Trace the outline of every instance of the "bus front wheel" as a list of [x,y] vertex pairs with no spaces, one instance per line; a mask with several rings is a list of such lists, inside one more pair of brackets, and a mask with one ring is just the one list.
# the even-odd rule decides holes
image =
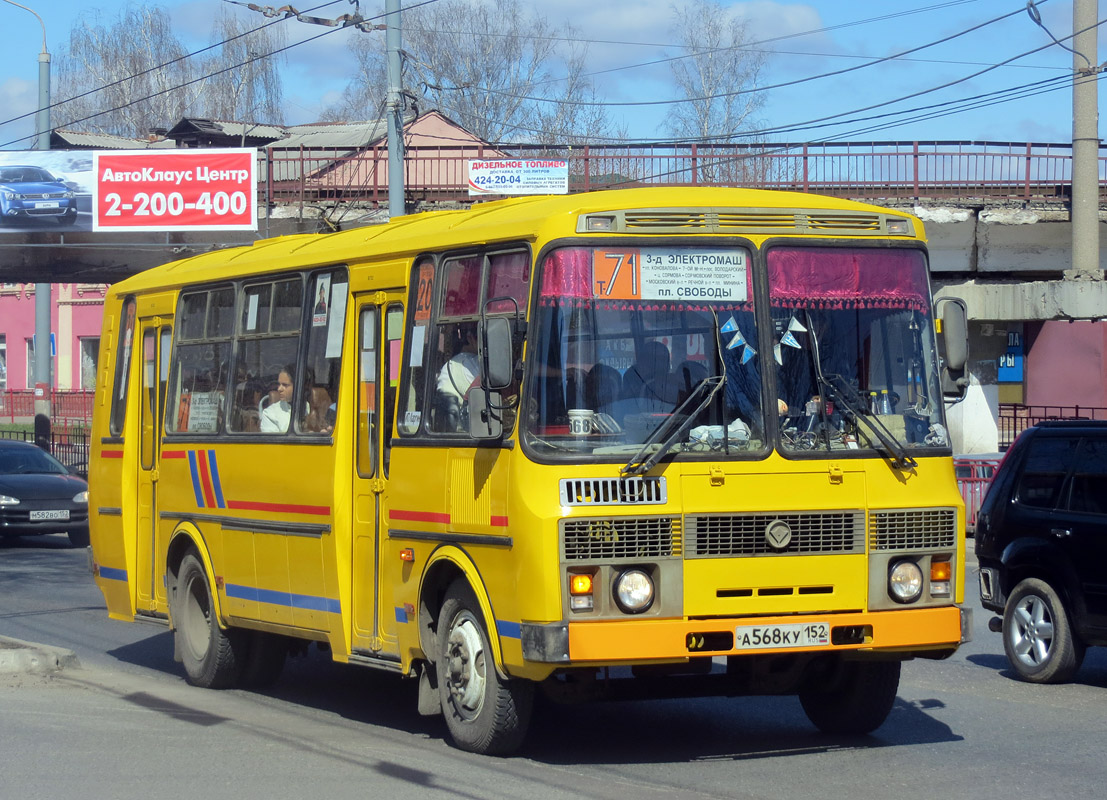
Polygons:
[[527,681],[505,680],[498,674],[478,601],[465,581],[457,580],[448,588],[438,621],[438,653],[437,666],[440,700],[450,736],[460,749],[483,754],[507,754],[518,748],[525,736],[533,704],[533,684]]
[[228,688],[237,684],[246,653],[246,641],[241,631],[221,629],[215,616],[213,599],[203,565],[195,554],[189,553],[182,561],[177,581],[174,606],[174,634],[176,638],[177,651],[181,658],[189,683],[206,688]]
[[893,706],[898,689],[901,665],[899,661],[841,661],[829,672],[812,678],[799,690],[799,698],[806,714],[812,723],[824,733],[837,734],[866,734],[875,730],[885,721]]

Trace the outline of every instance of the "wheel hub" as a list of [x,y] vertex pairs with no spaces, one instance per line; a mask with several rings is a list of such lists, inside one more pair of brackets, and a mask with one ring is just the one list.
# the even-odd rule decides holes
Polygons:
[[1014,628],[1011,635],[1016,654],[1022,662],[1032,667],[1038,667],[1048,659],[1053,636],[1053,625],[1046,604],[1038,597],[1027,597],[1019,603],[1015,610],[1014,619]]
[[456,709],[463,717],[470,718],[478,715],[482,706],[485,689],[485,657],[483,641],[474,619],[466,615],[458,618],[450,631],[447,643],[447,684]]

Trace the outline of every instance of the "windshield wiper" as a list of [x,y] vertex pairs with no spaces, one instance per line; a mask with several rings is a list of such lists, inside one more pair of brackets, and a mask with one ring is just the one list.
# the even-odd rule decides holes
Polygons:
[[[842,376],[835,374],[826,377],[817,369],[817,378],[823,390],[845,409],[855,422],[863,423],[881,443],[890,456],[894,466],[900,469],[914,468],[918,464],[906,451],[902,444],[877,417],[866,413],[859,398]],[[831,378],[837,379],[843,386],[835,386]]]
[[[649,471],[663,456],[669,452],[673,445],[685,435],[698,415],[707,408],[725,381],[724,374],[705,378],[698,382],[689,395],[646,439],[641,447],[620,471],[621,476],[640,475]],[[682,412],[708,387],[710,387],[706,394],[693,410],[682,417]],[[647,451],[663,438],[666,437],[659,447],[646,458]]]

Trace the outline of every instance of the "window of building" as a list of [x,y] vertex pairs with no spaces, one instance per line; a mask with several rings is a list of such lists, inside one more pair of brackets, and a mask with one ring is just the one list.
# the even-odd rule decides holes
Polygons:
[[80,361],[80,388],[84,391],[94,391],[96,384],[96,379],[98,368],[98,361],[100,337],[83,337],[79,338]]

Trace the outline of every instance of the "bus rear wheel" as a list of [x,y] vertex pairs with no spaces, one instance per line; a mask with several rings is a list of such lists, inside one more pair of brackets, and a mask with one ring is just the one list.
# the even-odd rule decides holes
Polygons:
[[206,688],[229,688],[237,684],[242,671],[247,642],[241,631],[221,629],[215,616],[213,598],[203,565],[195,554],[189,553],[182,561],[178,576],[173,609],[175,642],[190,684]]
[[449,587],[438,619],[437,666],[440,700],[450,736],[460,749],[483,754],[506,754],[518,749],[525,736],[533,705],[533,684],[527,681],[505,680],[498,674],[478,601],[466,581],[458,580]]
[[870,733],[882,725],[893,707],[899,685],[901,666],[900,661],[840,661],[833,669],[808,680],[798,693],[801,704],[810,721],[824,733],[857,735]]

